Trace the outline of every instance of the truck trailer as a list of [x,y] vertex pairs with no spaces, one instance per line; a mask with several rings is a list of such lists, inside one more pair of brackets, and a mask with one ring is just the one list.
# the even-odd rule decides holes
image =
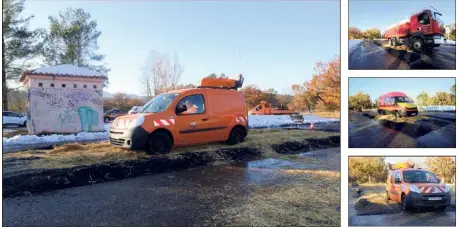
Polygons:
[[445,43],[445,30],[443,22],[439,19],[442,14],[432,7],[428,7],[414,14],[408,19],[401,21],[390,26],[386,29],[383,35],[389,42],[391,46],[405,45],[417,52],[421,53]]

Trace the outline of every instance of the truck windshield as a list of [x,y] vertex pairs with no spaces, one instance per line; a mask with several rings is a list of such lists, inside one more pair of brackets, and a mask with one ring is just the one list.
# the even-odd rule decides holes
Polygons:
[[395,98],[395,103],[412,103],[412,102],[408,97],[404,96],[398,96],[396,97]]
[[444,24],[443,23],[441,19],[442,14],[441,14],[438,12],[433,12],[432,10],[431,14],[433,19],[440,23],[440,24]]
[[435,175],[431,172],[422,170],[405,170],[407,171],[403,171],[403,173],[404,181],[410,183],[439,183],[439,181]]
[[173,93],[165,93],[155,97],[148,102],[144,106],[139,112],[142,113],[157,113],[162,112],[168,108],[173,101],[179,94]]

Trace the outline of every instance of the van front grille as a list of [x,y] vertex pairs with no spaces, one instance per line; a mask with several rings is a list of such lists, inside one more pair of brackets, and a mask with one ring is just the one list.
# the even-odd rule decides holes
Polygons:
[[117,139],[113,138],[110,137],[110,142],[111,144],[119,146],[123,146],[125,141],[126,140],[121,138]]

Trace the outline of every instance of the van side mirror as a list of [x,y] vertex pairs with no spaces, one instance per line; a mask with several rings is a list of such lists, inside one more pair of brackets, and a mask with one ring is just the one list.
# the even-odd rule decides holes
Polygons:
[[184,112],[187,111],[187,106],[184,104],[180,105],[179,104],[176,108],[176,114],[179,114]]

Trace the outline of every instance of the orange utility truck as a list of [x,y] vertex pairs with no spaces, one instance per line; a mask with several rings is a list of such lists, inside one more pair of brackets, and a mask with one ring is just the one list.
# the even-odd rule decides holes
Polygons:
[[136,114],[130,114],[116,118],[110,129],[110,144],[131,149],[144,149],[149,153],[168,153],[172,148],[193,145],[222,141],[226,141],[230,144],[235,144],[243,142],[248,133],[248,116],[244,96],[238,89],[242,87],[244,77],[240,74],[238,80],[223,78],[203,78],[200,87],[194,88],[170,91],[157,96],[144,105],[142,109]]
[[450,189],[447,185],[440,183],[440,180],[435,175],[435,174],[427,170],[419,168],[414,168],[414,163],[408,162],[407,163],[389,164],[389,172],[386,187],[386,200],[392,200],[396,202],[401,203],[404,210],[409,210],[413,208],[428,207],[434,207],[443,212],[450,204],[451,198]]
[[249,110],[249,114],[254,115],[287,115],[298,114],[296,111],[292,110],[284,110],[277,108],[273,108],[271,103],[266,104],[268,103],[265,101],[261,101],[259,105],[258,105],[250,111]]

